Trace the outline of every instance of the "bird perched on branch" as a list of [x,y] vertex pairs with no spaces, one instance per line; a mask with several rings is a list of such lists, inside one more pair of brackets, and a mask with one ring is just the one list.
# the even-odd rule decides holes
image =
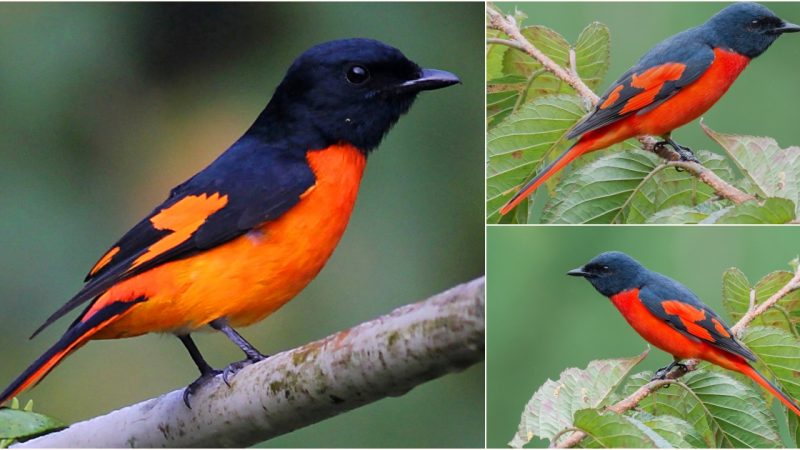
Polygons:
[[699,300],[695,294],[682,284],[661,274],[648,270],[637,261],[622,252],[607,252],[599,255],[583,266],[567,272],[568,275],[582,277],[588,280],[598,292],[609,298],[633,329],[649,343],[674,356],[674,362],[658,371],[656,377],[663,378],[683,359],[701,359],[733,371],[739,372],[752,379],[776,397],[791,411],[800,416],[800,406],[749,364],[756,361],[755,355],[737,340],[731,331],[717,314]]
[[677,144],[670,136],[671,132],[699,117],[713,106],[726,92],[752,59],[762,54],[783,33],[800,32],[800,26],[785,22],[764,6],[754,3],[742,2],[726,7],[703,24],[670,37],[649,50],[635,65],[610,86],[591,112],[571,129],[567,135],[568,139],[579,138],[574,144],[518,191],[500,210],[500,214],[506,215],[548,179],[578,157],[586,153],[605,148],[635,136],[648,135],[660,136],[664,140],[658,145],[669,145],[679,154],[682,160],[697,161],[690,149]]
[[73,309],[86,305],[62,337],[0,394],[0,405],[42,379],[65,357],[90,340],[122,338],[154,332],[175,334],[183,343],[202,375],[183,392],[188,407],[191,394],[209,379],[221,373],[206,363],[192,339],[190,333],[210,327],[223,333],[245,352],[246,360],[230,365],[223,374],[225,382],[236,369],[265,357],[233,329],[264,319],[298,294],[317,275],[334,250],[347,225],[356,198],[366,159],[401,115],[407,112],[419,92],[447,87],[460,82],[456,76],[444,71],[421,68],[394,48],[370,39],[347,39],[323,43],[308,50],[295,60],[264,110],[242,137],[206,168],[172,190],[169,197],[115,243],[90,270],[83,288],[44,322],[34,335]]

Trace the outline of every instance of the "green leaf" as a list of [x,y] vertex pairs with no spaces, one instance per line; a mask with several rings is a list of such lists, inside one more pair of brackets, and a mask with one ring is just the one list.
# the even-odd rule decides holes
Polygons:
[[610,33],[608,27],[601,23],[597,22],[593,22],[586,27],[581,33],[575,45],[575,57],[578,74],[584,83],[593,90],[597,88],[602,81],[607,72],[610,62]]
[[647,413],[637,412],[633,412],[632,415],[670,443],[674,448],[700,448],[708,446],[702,436],[693,426],[686,421],[670,415],[663,415],[655,416]]
[[788,431],[791,441],[790,447],[796,448],[800,447],[800,419],[797,415],[793,414],[788,414],[787,419]]
[[0,410],[0,439],[20,439],[29,438],[65,428],[65,424],[58,420],[41,414],[17,409],[4,408]]
[[565,134],[584,114],[583,103],[579,97],[571,95],[554,95],[540,98],[530,103],[523,105],[519,111],[510,115],[499,125],[488,132],[487,137],[488,166],[487,171],[487,222],[496,224],[500,219],[499,210],[511,197],[525,180],[531,178],[545,157],[558,154],[566,147]]
[[[686,172],[680,172],[668,167],[664,161],[654,154],[640,150],[634,150],[607,155],[567,176],[557,189],[554,196],[545,208],[542,219],[543,223],[642,223],[659,211],[679,205],[697,205],[714,197],[713,190]],[[697,156],[704,165],[724,177],[729,175],[729,171],[722,157],[709,152],[698,152]]]
[[783,447],[778,433],[776,420],[762,398],[754,389],[720,373],[698,370],[683,377],[681,383],[691,390],[691,396],[700,403],[705,412],[707,422],[714,433],[716,444],[722,447],[753,448],[772,448]]
[[[672,385],[657,390],[642,400],[637,407],[640,411],[659,417],[674,417],[686,422],[690,429],[694,431],[693,436],[699,436],[699,441],[692,439],[692,447],[716,447],[716,441],[715,434],[706,418],[706,412],[701,403],[694,398],[689,391],[679,386]],[[621,394],[626,398],[642,386],[648,383],[653,376],[653,372],[647,371],[630,376]]]
[[671,444],[657,433],[646,425],[634,418],[611,412],[601,413],[593,409],[585,409],[575,412],[575,426],[588,434],[581,445],[587,448],[672,448]]
[[[723,305],[731,317],[733,321],[738,321],[748,311],[750,304],[750,290],[755,289],[755,304],[763,303],[791,280],[793,273],[786,271],[778,271],[770,273],[761,279],[755,286],[751,286],[746,276],[738,268],[732,268],[725,271],[722,278],[722,295]],[[753,320],[750,326],[765,326],[776,327],[788,331],[796,336],[800,336],[800,291],[795,291],[786,295],[775,305]]]
[[[486,44],[486,79],[490,81],[504,77],[503,68],[503,60],[506,52],[510,50],[508,46],[496,44]],[[486,31],[486,38],[495,38],[508,39],[507,35],[498,30],[488,29]]]
[[[758,356],[776,378],[777,383],[783,392],[796,399],[800,397],[800,339],[786,331],[772,327],[748,327],[742,339],[743,343]],[[765,395],[771,399],[772,395],[765,391]]]
[[749,201],[732,207],[719,216],[715,218],[714,223],[723,224],[785,224],[791,222],[796,218],[795,211],[796,206],[794,202],[790,200],[782,198],[768,198],[763,202],[755,201]]
[[518,430],[509,445],[513,447],[520,448],[536,436],[550,440],[561,431],[572,426],[575,412],[582,409],[599,407],[622,381],[632,368],[646,356],[647,350],[637,357],[591,361],[586,369],[571,368],[563,371],[558,381],[547,380],[536,392],[526,406],[522,414]]
[[[778,197],[791,200],[796,208],[800,203],[800,147],[794,146],[782,149],[773,138],[718,133],[703,125],[706,133],[713,139],[721,145],[734,163],[742,172],[744,176],[752,185],[761,197]],[[795,210],[796,214],[800,214],[800,210]]]

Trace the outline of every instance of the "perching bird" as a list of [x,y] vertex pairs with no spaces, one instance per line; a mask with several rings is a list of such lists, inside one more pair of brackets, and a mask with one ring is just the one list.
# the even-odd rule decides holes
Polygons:
[[664,140],[660,145],[668,144],[678,152],[683,160],[697,161],[690,150],[674,142],[669,135],[672,131],[694,120],[710,109],[726,92],[752,59],[762,54],[782,33],[800,32],[800,26],[783,21],[767,8],[755,3],[741,2],[728,6],[701,25],[670,37],[649,50],[635,65],[612,84],[589,114],[572,128],[567,135],[568,139],[579,138],[574,144],[518,191],[500,210],[500,214],[506,215],[548,179],[578,157],[586,153],[605,148],[635,136],[648,135],[661,136]]
[[346,228],[356,198],[366,159],[401,115],[407,112],[420,91],[440,89],[460,82],[453,73],[421,68],[394,48],[372,39],[345,39],[315,45],[295,60],[264,110],[242,137],[206,168],[172,190],[168,198],[129,231],[101,257],[87,275],[85,286],[36,330],[35,335],[71,310],[87,304],[60,339],[0,394],[0,405],[39,381],[65,357],[90,340],[130,337],[154,332],[175,334],[183,343],[202,374],[184,392],[184,401],[206,381],[220,373],[204,360],[189,334],[207,326],[222,332],[244,351],[246,359],[225,369],[224,378],[242,366],[265,357],[233,329],[264,319],[298,294],[322,269]]
[[637,261],[622,252],[607,252],[599,255],[583,266],[567,272],[568,275],[584,277],[603,295],[609,298],[633,329],[649,343],[674,356],[675,362],[657,372],[664,375],[683,359],[701,359],[733,371],[739,372],[752,379],[776,397],[795,414],[800,415],[800,406],[749,364],[756,361],[754,354],[737,340],[719,316],[699,300],[695,294],[682,284],[661,274],[648,270]]

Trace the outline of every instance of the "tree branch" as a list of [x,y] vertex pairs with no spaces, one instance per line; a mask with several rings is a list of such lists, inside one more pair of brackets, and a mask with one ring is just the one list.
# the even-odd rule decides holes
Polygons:
[[243,369],[234,376],[229,388],[218,376],[192,397],[192,409],[188,409],[182,399],[182,389],[73,425],[62,431],[19,444],[13,447],[246,447],[386,397],[403,395],[415,386],[448,373],[462,370],[484,359],[484,278],[481,277],[418,303],[401,307],[386,315],[293,350],[284,352]]
[[[685,369],[679,366],[666,375],[664,379],[649,382],[624,399],[607,408],[609,410],[620,414],[636,407],[640,401],[671,382],[696,369],[699,364],[699,360],[688,360],[683,362]],[[800,289],[800,267],[795,272],[793,278],[768,299],[759,305],[752,301],[747,313],[730,329],[736,336],[740,336],[750,322],[773,306],[780,300],[793,291]],[[574,433],[556,445],[557,448],[572,448],[587,436],[585,432],[579,431]]]
[[[488,16],[488,27],[505,33],[510,39],[492,38],[487,38],[486,43],[504,45],[522,51],[541,63],[544,68],[571,86],[582,98],[593,106],[599,101],[599,97],[586,85],[578,75],[576,67],[572,67],[568,70],[560,66],[537,48],[524,37],[512,16],[506,16],[488,6],[485,9]],[[739,204],[756,198],[751,195],[747,194],[726,182],[711,170],[697,163],[680,160],[678,153],[668,147],[656,145],[659,140],[651,136],[639,136],[638,139],[644,150],[652,152],[686,170],[701,181],[714,189],[717,196],[731,200],[735,204]],[[570,52],[571,60],[575,52]]]

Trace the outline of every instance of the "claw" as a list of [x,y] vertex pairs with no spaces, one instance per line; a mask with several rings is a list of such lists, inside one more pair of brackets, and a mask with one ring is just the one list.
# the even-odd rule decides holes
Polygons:
[[222,375],[223,380],[230,388],[230,381],[232,378],[239,370],[252,364],[268,358],[268,355],[264,355],[259,353],[256,355],[250,355],[252,356],[240,361],[232,363],[223,370]]
[[667,375],[671,372],[673,368],[677,367],[681,370],[686,371],[688,366],[678,361],[674,361],[668,365],[656,371],[654,375],[650,381],[662,380],[666,379]]
[[187,407],[191,409],[190,401],[190,397],[196,393],[199,389],[209,381],[218,375],[222,373],[224,378],[224,372],[216,369],[212,369],[205,372],[193,382],[184,389],[183,396],[183,400]]

